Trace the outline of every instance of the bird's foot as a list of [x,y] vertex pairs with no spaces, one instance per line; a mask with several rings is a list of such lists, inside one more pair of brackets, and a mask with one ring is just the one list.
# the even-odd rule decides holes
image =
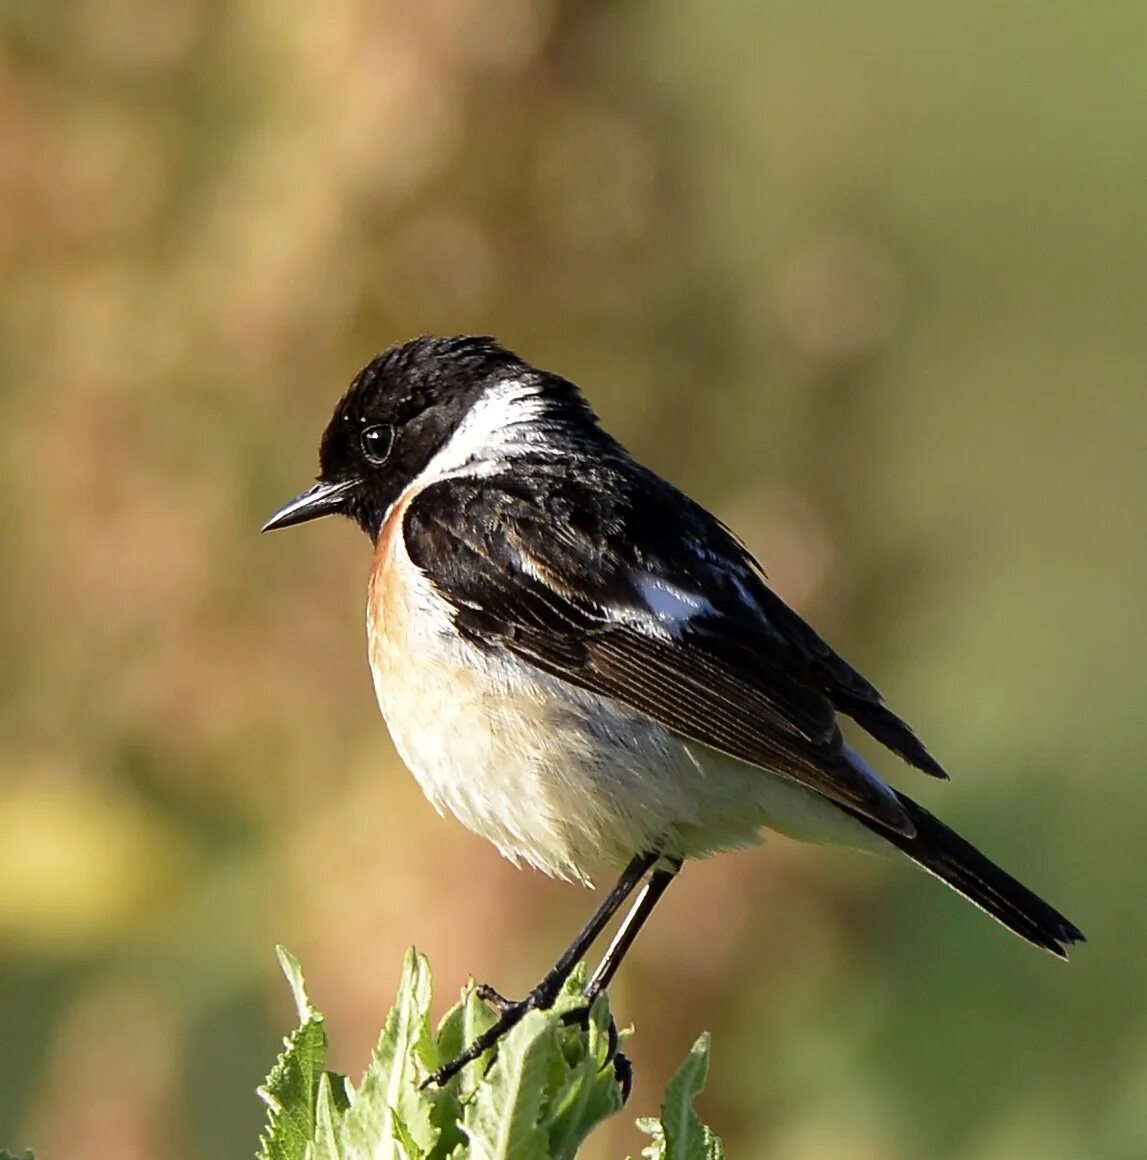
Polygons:
[[[623,1104],[627,1103],[632,1090],[633,1078],[632,1064],[626,1055],[619,1050],[619,1033],[615,1019],[611,1012],[606,1030],[607,1042],[605,1057],[601,1066],[601,1070],[612,1064],[615,1078],[621,1092]],[[587,1034],[592,1010],[592,1002],[566,1011],[562,1017],[563,1024],[567,1026],[579,1025]]]
[[[502,1015],[529,1001],[516,1001],[508,999],[490,985],[483,983],[476,986],[476,995],[480,1000],[499,1014]],[[564,1012],[562,1016],[563,1026],[579,1026],[584,1032],[588,1032],[593,1001],[587,998],[587,1002]],[[618,1057],[619,1033],[616,1023],[611,1013],[606,1033],[607,1037],[607,1046],[605,1062],[603,1066]]]
[[453,1059],[433,1073],[419,1087],[423,1089],[432,1086],[444,1086],[467,1065],[479,1058],[522,1020],[529,1011],[537,1009],[543,1010],[553,1006],[558,993],[544,982],[521,1001],[511,1001],[484,983],[475,988],[478,997],[498,1012],[498,1019]]
[[[532,1010],[543,1010],[551,1007],[558,997],[547,988],[539,987],[521,1000],[510,1000],[488,984],[479,984],[476,989],[477,997],[498,1014],[496,1021],[457,1056],[429,1076],[420,1086],[424,1089],[430,1086],[444,1086],[467,1065],[476,1060],[494,1045]],[[619,1035],[615,1020],[611,1014],[607,1030],[607,1048],[602,1067],[612,1064],[616,1081],[620,1087],[623,1103],[628,1101],[633,1081],[632,1065],[626,1056],[618,1050]],[[588,1003],[563,1012],[562,1023],[566,1026],[579,1026],[588,1033],[591,1007]]]

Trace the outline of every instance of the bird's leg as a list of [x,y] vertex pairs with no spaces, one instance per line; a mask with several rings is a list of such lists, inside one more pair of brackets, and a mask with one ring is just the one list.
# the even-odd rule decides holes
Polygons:
[[571,972],[618,910],[659,858],[657,850],[635,856],[627,866],[616,883],[578,935],[536,987],[520,1002],[509,1002],[491,988],[484,988],[485,994],[499,1012],[498,1019],[455,1058],[433,1073],[421,1086],[444,1085],[467,1064],[477,1059],[520,1021],[530,1010],[550,1008],[555,1002]]
[[588,1006],[592,1006],[598,995],[608,987],[626,954],[666,889],[680,871],[682,864],[680,859],[667,859],[668,865],[654,871],[612,939],[602,959],[586,987],[585,996]]
[[[586,1025],[594,1002],[611,982],[623,959],[662,895],[681,869],[681,859],[672,859],[668,866],[655,870],[620,925],[585,990],[586,1005],[567,1012],[564,1018],[566,1023],[579,1022]],[[618,1030],[611,1014],[608,1032],[609,1039],[606,1060],[612,1063],[616,1079],[622,1091],[623,1102],[627,1102],[632,1086],[632,1067],[627,1057],[618,1050]]]

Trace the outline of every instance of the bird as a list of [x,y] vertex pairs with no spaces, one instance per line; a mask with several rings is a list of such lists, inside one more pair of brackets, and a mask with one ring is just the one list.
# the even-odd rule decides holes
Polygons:
[[530,1010],[551,1007],[572,972],[626,903],[632,900],[584,991],[589,1004],[608,986],[642,926],[686,861],[759,843],[767,832],[899,857],[929,872],[1022,939],[1061,958],[1085,937],[1073,923],[882,776],[843,737],[839,718],[847,717],[903,762],[936,779],[945,770],[875,688],[774,592],[748,547],[718,518],[630,455],[605,429],[574,382],[532,365],[488,335],[421,336],[372,357],[338,402],[321,438],[317,482],[277,510],[262,527],[265,532],[336,514],[355,522],[374,543],[367,599],[368,653],[377,700],[398,753],[433,806],[493,843],[509,860],[588,886],[602,873],[621,873],[572,943],[524,1000],[511,1001],[484,987],[499,1016],[490,1028],[425,1082],[441,1084],[488,1050]]

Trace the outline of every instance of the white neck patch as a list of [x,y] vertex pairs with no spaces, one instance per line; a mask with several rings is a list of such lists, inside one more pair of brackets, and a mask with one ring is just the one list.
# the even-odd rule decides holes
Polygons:
[[516,379],[503,379],[491,386],[477,401],[447,441],[432,458],[420,474],[421,480],[427,483],[461,473],[483,475],[499,470],[515,449],[538,448],[540,442],[529,426],[546,414],[546,404],[535,384]]

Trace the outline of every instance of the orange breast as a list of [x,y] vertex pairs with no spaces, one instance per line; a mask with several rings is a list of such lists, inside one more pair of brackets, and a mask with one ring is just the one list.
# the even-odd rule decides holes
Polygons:
[[370,637],[372,666],[381,666],[384,662],[383,654],[388,653],[396,646],[401,648],[406,634],[408,595],[407,571],[412,568],[402,540],[402,524],[405,513],[416,492],[410,491],[396,501],[383,524],[375,547],[368,590],[368,629]]

